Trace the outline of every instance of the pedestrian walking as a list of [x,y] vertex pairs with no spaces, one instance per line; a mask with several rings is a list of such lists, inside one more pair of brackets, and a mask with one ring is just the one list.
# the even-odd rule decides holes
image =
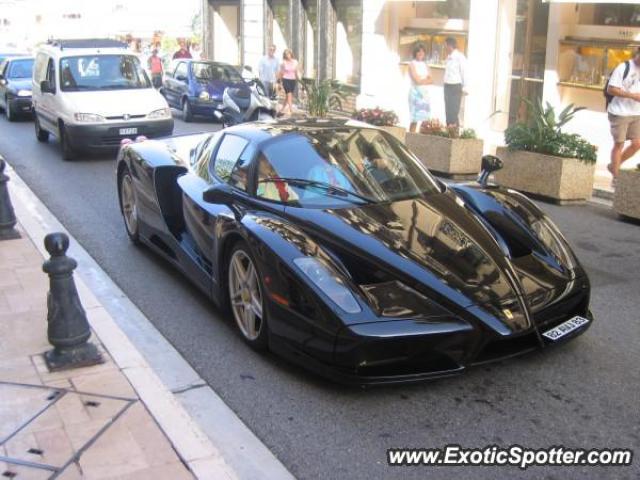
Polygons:
[[428,85],[432,84],[432,79],[429,68],[425,60],[426,56],[426,52],[425,47],[421,44],[417,44],[413,50],[413,59],[408,66],[412,84],[409,93],[409,104],[411,117],[410,132],[415,132],[418,123],[431,119],[431,112]]
[[300,77],[299,70],[299,63],[294,57],[293,52],[289,49],[285,49],[283,53],[283,62],[280,64],[278,78],[281,83],[285,93],[285,97],[282,105],[278,113],[278,116],[282,115],[285,109],[288,108],[289,112],[289,116],[293,114],[293,97],[296,91],[297,83]]
[[154,49],[151,55],[148,60],[148,68],[151,73],[152,83],[155,89],[159,89],[162,85],[163,69],[162,59],[159,57],[157,49]]
[[186,44],[185,40],[181,39],[179,42],[179,50],[174,53],[173,58],[174,59],[191,59],[192,57],[190,52]]
[[[615,182],[622,164],[640,150],[640,48],[638,48],[633,58],[618,65],[613,71],[608,82],[606,92],[609,100],[607,109],[611,133],[614,143],[611,153],[611,163],[607,167]],[[625,146],[626,141],[630,141],[629,145]]]
[[466,95],[466,58],[463,53],[458,50],[456,38],[448,37],[445,41],[446,48],[448,55],[446,60],[444,76],[444,96],[446,120],[447,126],[459,126],[459,114],[463,95]]
[[258,76],[264,87],[269,98],[274,98],[275,90],[280,64],[279,60],[275,55],[276,49],[276,45],[271,45],[268,49],[268,53],[261,58],[258,67]]

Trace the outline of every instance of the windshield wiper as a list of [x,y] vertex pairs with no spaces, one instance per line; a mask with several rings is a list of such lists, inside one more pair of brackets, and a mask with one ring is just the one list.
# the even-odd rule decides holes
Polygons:
[[361,194],[324,182],[306,179],[297,178],[275,177],[271,177],[266,179],[258,180],[259,183],[270,182],[284,182],[301,188],[312,187],[323,189],[329,194],[345,196],[353,196],[366,203],[376,203],[376,200]]

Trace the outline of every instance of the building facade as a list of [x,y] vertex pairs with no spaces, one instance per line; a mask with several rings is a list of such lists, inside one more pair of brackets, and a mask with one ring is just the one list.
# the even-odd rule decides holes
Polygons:
[[336,78],[351,87],[358,107],[379,106],[395,110],[404,124],[408,124],[408,64],[414,44],[426,45],[434,84],[430,87],[433,116],[444,121],[444,105],[442,88],[445,38],[453,35],[468,58],[468,95],[464,98],[462,118],[465,127],[474,128],[485,141],[487,151],[502,143],[505,127],[524,116],[521,98],[545,100],[560,109],[571,103],[586,107],[567,128],[587,137],[600,146],[600,162],[606,161],[611,143],[602,89],[609,71],[631,55],[640,43],[640,5],[636,2],[623,3],[601,2],[568,2],[564,0],[455,0],[433,1],[373,0],[204,0],[204,54],[213,59],[255,68],[267,45],[276,44],[279,55],[284,48],[291,48],[300,61],[305,77]]

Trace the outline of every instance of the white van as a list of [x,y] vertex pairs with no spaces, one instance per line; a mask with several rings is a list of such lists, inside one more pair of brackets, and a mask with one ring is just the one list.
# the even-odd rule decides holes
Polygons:
[[123,138],[135,138],[141,135],[149,138],[172,135],[174,125],[171,111],[165,99],[154,89],[137,56],[126,49],[126,44],[112,40],[62,40],[50,42],[38,49],[33,74],[33,106],[37,141],[46,142],[51,133],[60,140],[64,160],[71,160],[79,150],[113,149],[118,147]]

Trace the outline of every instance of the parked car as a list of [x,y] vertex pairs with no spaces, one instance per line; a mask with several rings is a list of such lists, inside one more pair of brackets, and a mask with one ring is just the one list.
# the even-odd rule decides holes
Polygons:
[[26,57],[30,56],[28,53],[24,52],[14,51],[0,50],[0,63],[4,61],[5,59],[13,57]]
[[30,115],[32,111],[32,75],[34,60],[32,57],[17,57],[8,57],[4,61],[0,61],[0,110],[4,111],[8,120],[13,121],[20,115]]
[[59,138],[64,160],[72,160],[80,150],[117,149],[123,138],[135,138],[141,135],[151,138],[172,135],[174,122],[166,101],[152,86],[137,57],[126,49],[126,44],[112,40],[99,40],[65,40],[49,43],[39,49],[36,56],[33,79],[33,101],[36,137],[39,141],[46,142],[51,134]]
[[182,136],[160,141],[145,141],[122,146],[117,161],[117,188],[126,231],[133,243],[141,242],[174,265],[218,305],[229,308],[242,338],[254,349],[270,349],[305,367],[342,382],[365,384],[415,381],[461,373],[471,366],[499,360],[566,341],[584,332],[591,324],[589,277],[556,226],[535,204],[517,192],[485,183],[496,162],[489,162],[478,183],[447,185],[434,178],[406,146],[385,130],[348,120],[292,120],[270,123],[241,124],[214,133]]
[[184,121],[189,122],[197,115],[212,119],[217,108],[222,103],[224,90],[229,87],[239,89],[249,95],[249,89],[246,83],[235,67],[231,65],[219,62],[184,59],[175,59],[165,73],[163,84],[161,91],[170,106],[182,111]]

